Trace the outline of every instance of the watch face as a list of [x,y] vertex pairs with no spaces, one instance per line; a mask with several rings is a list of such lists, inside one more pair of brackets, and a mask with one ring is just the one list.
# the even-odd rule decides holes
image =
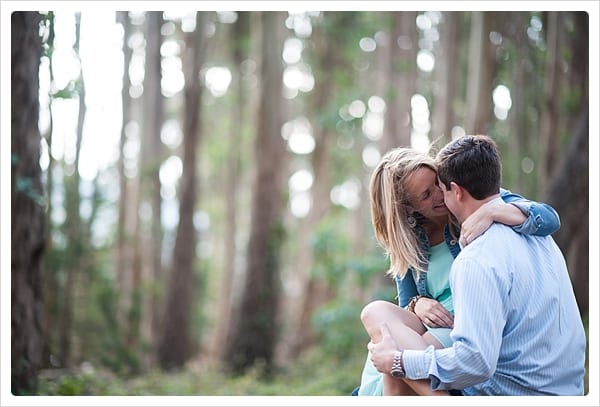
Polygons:
[[396,378],[400,378],[405,376],[404,375],[402,371],[398,370],[395,370],[391,372],[391,375]]

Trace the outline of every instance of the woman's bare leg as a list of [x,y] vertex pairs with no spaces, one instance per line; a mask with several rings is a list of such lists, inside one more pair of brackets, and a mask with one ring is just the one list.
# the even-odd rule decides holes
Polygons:
[[[443,346],[427,331],[417,316],[394,304],[386,301],[375,301],[366,305],[361,312],[361,320],[373,343],[381,341],[381,325],[386,322],[393,337],[400,348],[405,349],[424,349],[431,345],[439,349]],[[448,395],[447,391],[431,391],[429,380],[419,380],[397,379],[388,374],[383,375],[384,395]]]

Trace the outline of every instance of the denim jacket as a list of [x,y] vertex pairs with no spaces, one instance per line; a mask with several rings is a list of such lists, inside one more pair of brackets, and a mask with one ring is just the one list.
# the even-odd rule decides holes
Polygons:
[[[560,219],[558,213],[548,204],[530,201],[501,187],[500,192],[500,196],[506,203],[510,203],[518,207],[528,218],[520,225],[512,226],[513,230],[520,233],[541,236],[546,236],[551,234],[558,230],[560,226]],[[402,307],[407,306],[411,298],[417,295],[427,296],[426,287],[427,272],[422,272],[417,276],[416,270],[410,268],[403,278],[396,277],[395,280],[398,293],[398,305]],[[445,241],[453,257],[456,258],[460,251],[460,246],[457,239],[452,236],[459,236],[459,229],[454,226],[450,226],[446,225],[444,232]],[[417,224],[419,240],[425,258],[428,258],[430,249],[430,243],[423,229]],[[454,228],[453,233],[450,233],[450,227]]]

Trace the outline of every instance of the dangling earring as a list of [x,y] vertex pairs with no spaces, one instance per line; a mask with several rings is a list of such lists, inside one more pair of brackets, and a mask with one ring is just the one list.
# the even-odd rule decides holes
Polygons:
[[412,214],[407,217],[407,221],[408,225],[412,228],[415,228],[417,224],[417,222],[414,216]]

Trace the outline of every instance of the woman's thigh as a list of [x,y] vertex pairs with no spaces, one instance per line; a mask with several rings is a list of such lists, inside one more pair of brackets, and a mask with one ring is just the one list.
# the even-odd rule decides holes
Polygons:
[[391,333],[399,347],[406,349],[423,349],[430,345],[434,345],[438,349],[441,345],[434,336],[428,333],[425,327],[416,315],[390,302],[378,300],[370,303],[365,306],[361,313],[361,320],[368,334],[373,342],[377,342],[381,339],[381,334],[380,330],[383,323],[387,324]]

